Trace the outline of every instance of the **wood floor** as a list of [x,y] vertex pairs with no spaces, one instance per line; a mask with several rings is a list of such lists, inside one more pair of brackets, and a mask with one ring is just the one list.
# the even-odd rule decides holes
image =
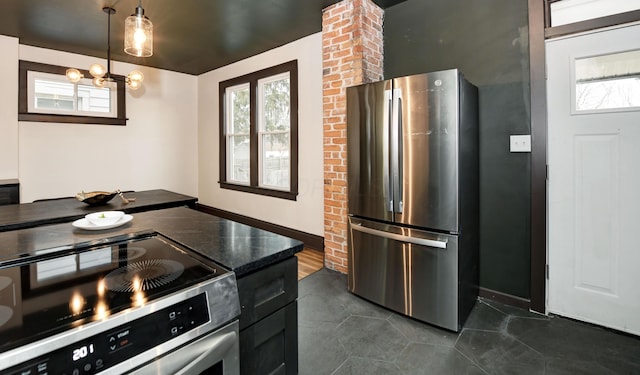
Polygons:
[[324,253],[320,251],[305,248],[300,252],[295,255],[298,257],[298,281],[309,275],[322,269],[324,265]]

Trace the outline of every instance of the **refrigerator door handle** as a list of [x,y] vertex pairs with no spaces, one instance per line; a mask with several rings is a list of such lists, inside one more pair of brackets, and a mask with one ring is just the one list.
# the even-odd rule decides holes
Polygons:
[[359,223],[353,223],[351,227],[354,230],[369,234],[402,242],[418,245],[436,248],[447,249],[447,241],[425,239],[402,235],[388,232],[367,227]]
[[397,125],[398,129],[398,156],[397,154],[398,162],[398,184],[397,197],[398,205],[396,211],[398,213],[403,213],[403,185],[404,181],[403,170],[403,145],[404,141],[403,134],[403,128],[402,105],[402,99],[401,95],[398,95],[397,102],[397,112],[396,112],[398,123]]
[[392,162],[394,187],[393,194],[395,203],[394,208],[395,213],[401,214],[403,211],[403,177],[403,147],[402,114],[402,91],[399,89],[394,89],[393,94],[392,117],[393,115],[392,132],[393,134],[392,139],[393,145]]
[[[389,152],[393,153],[393,150],[389,148],[388,144],[388,140],[390,129],[390,125],[392,122],[393,110],[392,112],[393,104],[392,90],[385,90],[384,94],[385,98],[385,114],[383,118],[384,123],[383,127],[385,136],[384,140],[386,145],[385,149],[386,153],[385,158],[388,163],[389,161]],[[387,211],[393,213],[394,209],[393,176],[389,168],[389,164],[386,164],[385,167],[386,169],[385,178],[388,190],[387,189],[388,194],[386,197],[388,202]]]

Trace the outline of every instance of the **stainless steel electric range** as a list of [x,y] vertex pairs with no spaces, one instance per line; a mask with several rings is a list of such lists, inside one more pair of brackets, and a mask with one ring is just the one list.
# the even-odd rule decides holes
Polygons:
[[101,240],[96,243],[37,251],[25,256],[0,263],[0,374],[61,374],[74,375],[134,373],[139,374],[235,374],[239,372],[237,319],[240,313],[237,285],[234,274],[159,233],[146,232]]

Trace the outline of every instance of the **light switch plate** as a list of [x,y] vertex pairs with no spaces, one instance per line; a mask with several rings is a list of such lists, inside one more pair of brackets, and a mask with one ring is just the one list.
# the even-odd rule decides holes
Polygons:
[[531,135],[510,135],[510,152],[531,152]]

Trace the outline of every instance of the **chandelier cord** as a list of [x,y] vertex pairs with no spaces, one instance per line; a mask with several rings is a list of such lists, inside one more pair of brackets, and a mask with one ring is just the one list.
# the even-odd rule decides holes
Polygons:
[[112,8],[108,8],[110,9],[107,11],[108,15],[108,35],[107,56],[107,81],[111,81],[110,70],[111,65],[110,56],[111,47],[110,34],[111,36],[110,31],[111,27],[110,26],[111,22],[110,22],[112,11],[112,9],[114,14],[115,12]]

